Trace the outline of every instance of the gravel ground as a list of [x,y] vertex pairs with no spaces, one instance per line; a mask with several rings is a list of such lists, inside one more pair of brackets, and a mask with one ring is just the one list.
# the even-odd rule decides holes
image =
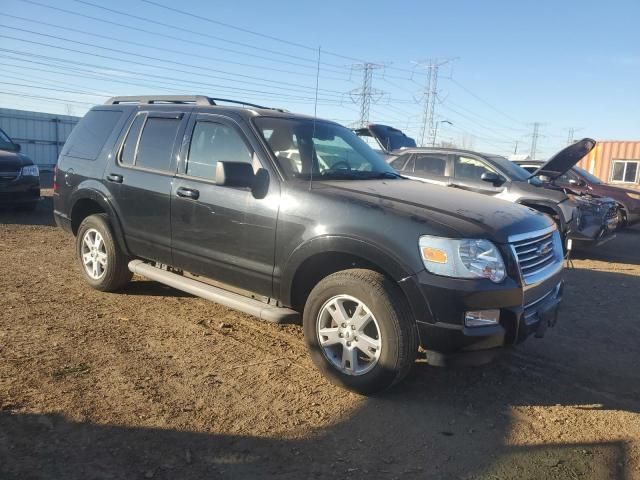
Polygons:
[[625,231],[597,253],[582,253],[566,273],[567,286],[561,321],[543,340],[532,338],[489,366],[463,369],[440,369],[418,362],[404,384],[372,399],[354,395],[327,383],[307,359],[300,325],[271,325],[139,277],[121,294],[105,294],[90,289],[82,280],[73,255],[73,239],[53,226],[50,196],[46,197],[34,215],[0,211],[0,478],[131,479],[275,478],[524,479],[640,479],[640,369],[638,339],[640,335],[640,229]]

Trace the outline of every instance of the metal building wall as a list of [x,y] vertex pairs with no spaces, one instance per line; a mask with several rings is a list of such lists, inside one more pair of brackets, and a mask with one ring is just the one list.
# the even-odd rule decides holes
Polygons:
[[0,126],[15,142],[20,144],[22,148],[21,152],[30,157],[36,164],[45,169],[52,168],[64,143],[75,125],[80,119],[79,117],[0,108]]
[[594,149],[577,164],[596,176],[604,182],[610,182],[613,160],[636,160],[640,161],[640,141],[599,141]]

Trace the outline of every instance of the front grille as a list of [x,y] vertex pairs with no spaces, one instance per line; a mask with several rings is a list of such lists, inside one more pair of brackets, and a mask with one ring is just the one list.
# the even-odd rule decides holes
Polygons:
[[518,239],[511,242],[513,250],[518,262],[519,267],[523,280],[527,284],[534,283],[544,278],[546,275],[547,270],[551,271],[552,267],[556,267],[562,260],[562,253],[557,251],[557,242],[553,235],[558,235],[556,229],[552,229],[536,233],[524,238],[519,237]]
[[20,173],[20,169],[16,170],[6,171],[0,171],[0,182],[8,182],[13,181],[19,177]]

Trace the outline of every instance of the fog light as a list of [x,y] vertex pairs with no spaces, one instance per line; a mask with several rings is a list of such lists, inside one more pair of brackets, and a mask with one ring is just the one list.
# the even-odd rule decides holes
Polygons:
[[484,326],[495,325],[499,323],[500,311],[499,309],[492,309],[490,310],[467,311],[465,314],[465,326],[470,327],[477,327]]

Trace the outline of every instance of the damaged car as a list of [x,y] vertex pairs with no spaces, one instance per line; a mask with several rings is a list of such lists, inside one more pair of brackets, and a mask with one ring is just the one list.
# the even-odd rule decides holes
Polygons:
[[[556,222],[568,249],[575,242],[581,246],[591,246],[600,244],[614,237],[618,222],[617,205],[611,199],[577,195],[561,189],[549,188],[534,175],[502,156],[454,148],[426,147],[412,147],[410,138],[399,134],[397,129],[386,129],[379,125],[370,125],[366,128],[355,130],[361,136],[374,136],[384,152],[386,159],[394,169],[403,175],[421,181],[492,196],[524,205],[550,215]],[[594,148],[596,142],[588,137],[567,147],[552,157],[545,165],[546,170],[561,170],[568,169]],[[387,145],[397,148],[387,150]],[[392,133],[387,137],[386,132]]]

